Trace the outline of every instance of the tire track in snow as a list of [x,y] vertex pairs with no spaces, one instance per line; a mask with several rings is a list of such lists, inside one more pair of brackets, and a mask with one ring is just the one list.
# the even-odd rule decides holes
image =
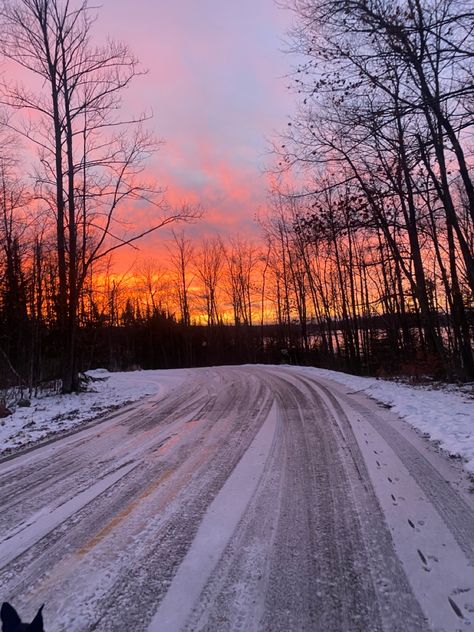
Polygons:
[[[337,434],[319,398],[303,385],[295,386],[282,376],[274,376],[260,370],[246,369],[263,380],[276,395],[280,412],[278,436],[261,483],[219,563],[201,595],[198,604],[183,630],[187,632],[239,632],[338,631],[342,632],[399,631],[400,616],[404,617],[408,630],[426,630],[423,615],[413,595],[392,546],[390,536],[380,511],[375,513],[369,503],[365,518],[375,523],[373,548],[366,547],[362,533],[366,526],[359,523],[358,510],[352,497],[354,471],[346,472]],[[373,566],[379,566],[372,575]]]
[[120,466],[113,472],[68,501],[56,508],[45,507],[39,512],[30,517],[28,523],[20,525],[14,532],[3,534],[0,546],[0,570],[16,558],[22,555],[25,551],[66,520],[72,515],[87,505],[99,495],[119,481],[137,467],[137,463],[129,462]]
[[[471,508],[452,488],[436,469],[411,443],[389,424],[385,423],[376,415],[366,407],[355,401],[351,401],[350,406],[363,415],[368,422],[392,449],[441,516],[469,561],[474,565],[474,512]],[[334,406],[344,426],[352,433],[352,429],[345,413],[340,404],[328,388],[316,380],[311,381],[324,392]]]
[[[395,549],[358,445],[336,406],[328,405],[328,397],[308,381],[279,368],[224,367],[195,371],[186,388],[161,402],[145,404],[95,428],[12,460],[1,471],[11,487],[27,498],[23,513],[5,520],[13,530],[59,492],[60,505],[112,471],[115,460],[129,458],[140,464],[9,563],[0,576],[5,598],[13,598],[23,611],[46,600],[45,614],[52,630],[59,632],[146,630],[156,610],[175,586],[205,515],[224,488],[262,426],[276,396],[280,412],[273,441],[251,500],[233,516],[213,556],[193,592],[199,602],[184,629],[195,631],[282,632],[310,630],[314,632],[419,632],[427,627]],[[465,585],[445,603],[460,626],[463,622],[455,612],[464,610]],[[419,547],[433,574],[437,564],[422,542]],[[370,453],[369,458],[379,461],[380,475],[385,481],[385,455]],[[69,463],[80,464],[79,472],[59,482]],[[404,524],[411,537],[420,537],[416,518]],[[391,483],[397,502],[401,502],[395,472]],[[44,466],[55,485],[47,486]],[[416,564],[424,564],[415,548]]]
[[276,425],[276,408],[274,404],[256,436],[208,509],[199,527],[190,549],[181,564],[166,595],[148,628],[149,632],[180,632],[198,599],[208,579],[218,562],[259,483],[273,441]]
[[[304,380],[322,393],[341,428],[356,466],[365,470],[363,478],[369,480],[367,469],[372,454],[383,460],[375,472],[373,467],[370,472],[387,520],[391,528],[397,550],[417,597],[435,630],[458,631],[461,618],[467,626],[473,619],[474,570],[470,556],[470,546],[466,542],[465,535],[474,540],[474,526],[471,509],[420,451],[393,427],[387,412],[384,421],[377,412],[343,394],[344,389],[337,385],[333,393],[325,380],[323,385],[319,379],[310,379],[305,375]],[[364,433],[365,443],[360,428],[362,420],[372,429],[372,434]],[[404,452],[400,455],[393,447],[401,445],[409,448],[410,460]],[[391,494],[392,503],[388,503],[385,494],[389,491],[384,480],[388,481],[389,485],[398,495]],[[415,463],[423,463],[426,467],[417,470],[418,477],[412,476]],[[380,470],[389,466],[392,476],[381,476]],[[390,443],[384,439],[385,431],[389,431],[392,438],[398,438]],[[362,452],[357,446],[360,441],[362,446],[367,464],[361,464]],[[449,507],[457,506],[458,510],[451,514],[444,504],[446,499]],[[459,595],[463,593],[462,607],[458,606]],[[409,515],[424,519],[413,521]],[[354,436],[354,429],[358,431],[359,439]],[[377,451],[368,445],[377,445]],[[354,418],[351,424],[348,414]],[[445,511],[438,512],[441,505]],[[353,412],[358,411],[357,420]],[[419,486],[420,480],[426,483]],[[361,409],[364,413],[361,419]]]

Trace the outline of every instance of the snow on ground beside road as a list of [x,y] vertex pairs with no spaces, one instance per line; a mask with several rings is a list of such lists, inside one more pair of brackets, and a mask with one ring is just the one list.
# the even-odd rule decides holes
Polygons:
[[88,390],[77,394],[65,395],[46,395],[31,398],[31,407],[17,407],[11,416],[0,420],[0,455],[44,439],[56,433],[70,430],[94,419],[107,412],[150,395],[162,397],[175,386],[179,386],[188,376],[188,370],[157,370],[111,373],[104,369],[97,369],[86,373],[94,380],[88,383]]
[[348,387],[353,391],[362,392],[374,399],[390,407],[392,411],[432,440],[436,442],[451,455],[463,457],[465,469],[474,474],[474,393],[472,385],[466,388],[465,392],[456,387],[446,385],[441,388],[426,386],[411,386],[392,381],[373,378],[360,377],[329,370],[307,367],[298,367],[297,372],[308,373],[313,376],[334,380]]

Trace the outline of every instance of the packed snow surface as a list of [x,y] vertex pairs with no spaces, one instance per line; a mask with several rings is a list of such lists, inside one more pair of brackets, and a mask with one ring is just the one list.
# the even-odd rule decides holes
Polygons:
[[85,374],[91,379],[85,392],[70,395],[48,394],[31,398],[29,407],[17,407],[11,416],[0,420],[0,455],[16,449],[45,439],[56,433],[68,431],[95,419],[104,414],[150,395],[165,396],[170,389],[181,384],[189,373],[185,370],[154,370],[127,372],[110,372],[105,369],[95,369]]
[[[183,383],[189,374],[188,370],[158,370],[111,373],[104,369],[98,369],[87,373],[93,380],[89,385],[89,391],[71,395],[54,395],[32,398],[30,407],[16,409],[13,415],[0,421],[0,454],[44,439],[57,432],[67,431],[96,418],[102,414],[150,395],[164,396],[170,389]],[[346,386],[354,392],[361,392],[389,407],[413,427],[438,444],[451,455],[462,457],[467,471],[474,472],[474,394],[472,386],[464,391],[448,386],[437,388],[426,386],[412,386],[393,381],[361,377],[323,369],[308,367],[292,367],[293,371],[333,380]]]
[[442,387],[434,386],[414,386],[392,381],[373,378],[360,377],[330,370],[308,367],[295,367],[296,371],[306,373],[314,376],[333,380],[346,386],[354,392],[361,392],[384,404],[429,439],[436,442],[451,455],[461,457],[464,461],[465,469],[474,473],[474,385],[467,386],[465,391],[446,385]]
[[[286,366],[231,366],[156,373],[96,374],[108,379],[92,383],[99,390],[115,386],[118,398],[130,397],[131,384],[138,380],[154,390],[152,395],[114,412],[102,421],[0,463],[0,592],[28,621],[44,602],[46,629],[61,632],[167,631],[242,630],[249,632],[283,632],[303,630],[362,630],[366,632],[458,632],[474,624],[474,499],[459,463],[447,460],[413,432],[404,421],[365,394],[371,381],[339,383],[336,375]],[[430,397],[429,415],[438,406]]]

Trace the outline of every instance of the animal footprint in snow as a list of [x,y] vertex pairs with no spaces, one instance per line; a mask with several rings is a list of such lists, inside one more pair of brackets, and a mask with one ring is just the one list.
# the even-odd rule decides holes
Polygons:
[[425,556],[421,550],[419,549],[417,549],[418,554],[423,563],[426,565],[428,564],[427,560]]
[[448,597],[448,600],[450,604],[456,615],[460,618],[464,619],[463,613],[457,603],[450,597]]
[[428,564],[428,561],[426,557],[420,549],[417,549],[417,552],[423,564],[423,569],[427,572],[431,572],[431,570]]

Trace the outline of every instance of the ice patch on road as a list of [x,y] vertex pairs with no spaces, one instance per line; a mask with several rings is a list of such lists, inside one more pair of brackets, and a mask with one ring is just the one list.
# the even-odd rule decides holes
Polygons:
[[11,416],[0,420],[0,456],[13,450],[42,440],[59,432],[69,431],[90,421],[109,411],[151,395],[162,398],[174,387],[179,386],[189,375],[188,370],[154,370],[111,373],[104,369],[97,369],[86,373],[94,379],[89,385],[89,391],[67,395],[53,395],[31,398],[31,407],[17,408]]
[[431,440],[436,442],[452,456],[463,457],[465,469],[474,474],[474,396],[460,391],[450,392],[450,386],[438,390],[425,386],[410,386],[387,380],[355,376],[330,370],[308,367],[289,367],[302,374],[333,380],[346,386],[352,391],[362,392],[387,406],[412,426],[420,431]]

